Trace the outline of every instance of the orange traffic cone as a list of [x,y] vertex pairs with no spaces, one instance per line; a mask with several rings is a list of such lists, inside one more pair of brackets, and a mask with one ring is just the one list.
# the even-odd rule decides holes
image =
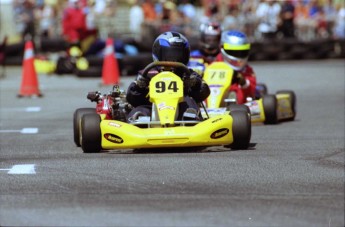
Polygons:
[[24,56],[23,60],[22,73],[22,78],[20,90],[18,97],[31,96],[36,96],[41,97],[42,95],[39,90],[38,85],[37,75],[35,70],[34,61],[34,53],[33,44],[31,40],[29,40],[25,42]]
[[109,37],[106,42],[103,64],[102,73],[102,84],[105,85],[111,85],[118,84],[119,80],[120,72],[117,60],[115,56],[115,53],[113,44],[113,40]]

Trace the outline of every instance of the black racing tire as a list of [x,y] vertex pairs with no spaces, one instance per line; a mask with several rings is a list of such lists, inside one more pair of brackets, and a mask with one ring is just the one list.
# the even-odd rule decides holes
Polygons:
[[149,51],[149,53],[140,53],[134,56],[132,56],[128,55],[123,57],[122,62],[122,67],[121,67],[123,76],[124,75],[136,75],[138,72],[139,71],[143,69],[149,64],[152,62],[152,55]]
[[85,70],[81,70],[77,69],[75,71],[76,76],[80,78],[101,78],[102,76],[102,67],[98,67],[92,66],[94,67],[89,67],[89,68]]
[[103,57],[93,56],[87,56],[86,59],[88,62],[89,66],[103,67],[104,58]]
[[80,139],[80,129],[81,119],[84,114],[95,113],[96,113],[96,109],[94,108],[78,108],[80,109],[76,109],[73,115],[73,127],[74,137],[74,141],[77,147],[79,147],[81,146]]
[[279,52],[278,59],[279,60],[292,60],[293,58],[293,54],[289,52],[281,52],[280,54]]
[[229,112],[238,111],[244,111],[248,113],[249,114],[250,114],[250,110],[249,107],[243,104],[239,104],[231,103],[227,106],[227,110],[231,111]]
[[11,44],[7,44],[5,48],[5,53],[6,57],[18,57],[18,56],[22,57],[24,53],[25,42],[21,42],[19,43]]
[[68,74],[73,74],[75,69],[75,64],[73,63],[72,62],[70,58],[66,57],[59,57],[59,60],[58,58],[57,63],[55,73],[59,75]]
[[251,122],[249,114],[245,111],[241,110],[236,110],[236,111],[229,112],[233,119],[232,131],[233,133],[233,143],[228,146],[224,146],[226,147],[230,147],[231,149],[238,150],[246,149],[250,146],[251,132]]
[[278,123],[277,106],[277,99],[275,95],[264,95],[262,99],[263,105],[264,110],[265,118],[264,124],[276,124]]
[[90,113],[92,114],[86,114],[82,116],[81,123],[81,146],[84,153],[99,153],[101,150],[101,133],[100,124],[101,120],[99,115],[95,113]]
[[23,64],[23,56],[5,56],[5,60],[4,64],[7,66],[22,66]]
[[292,108],[293,115],[294,116],[285,120],[292,121],[295,119],[296,113],[296,95],[294,91],[290,90],[280,90],[275,93],[277,94],[288,94],[290,97],[290,104]]
[[41,38],[40,41],[40,51],[43,52],[54,52],[65,51],[68,49],[69,45],[63,38]]

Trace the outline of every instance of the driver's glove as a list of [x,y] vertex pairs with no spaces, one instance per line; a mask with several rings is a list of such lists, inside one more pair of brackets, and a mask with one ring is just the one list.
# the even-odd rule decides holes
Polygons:
[[149,83],[149,80],[148,79],[143,77],[143,76],[139,74],[136,79],[136,83],[138,87],[143,89],[148,87]]
[[196,73],[194,71],[191,75],[186,77],[184,81],[185,85],[186,86],[192,89],[199,89],[201,85],[202,81],[201,77]]
[[239,72],[235,72],[234,78],[234,82],[242,86],[244,86],[246,84],[246,80],[243,75]]

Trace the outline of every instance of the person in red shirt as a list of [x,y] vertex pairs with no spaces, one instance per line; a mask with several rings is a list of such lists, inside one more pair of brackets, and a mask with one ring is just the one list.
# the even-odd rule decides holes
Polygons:
[[87,30],[86,27],[86,15],[83,9],[82,2],[81,0],[69,0],[68,5],[68,7],[64,10],[62,22],[62,32],[65,39],[70,43],[79,43],[85,36]]
[[247,37],[243,32],[236,30],[228,30],[223,32],[222,31],[220,53],[217,57],[216,61],[223,61],[229,64],[235,72],[234,73],[233,80],[231,85],[230,90],[236,92],[237,102],[238,104],[242,104],[246,102],[248,98],[255,99],[256,80],[256,76],[252,67],[248,63],[249,54],[250,50],[250,43]]

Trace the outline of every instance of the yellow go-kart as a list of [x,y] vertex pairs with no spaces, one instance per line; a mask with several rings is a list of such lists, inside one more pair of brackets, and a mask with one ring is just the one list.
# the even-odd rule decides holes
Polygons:
[[[152,109],[151,116],[147,117],[140,117],[135,121],[125,121],[116,119],[108,119],[106,115],[98,112],[92,113],[87,113],[80,117],[79,139],[82,150],[86,153],[96,153],[105,150],[130,149],[153,148],[172,148],[222,146],[233,149],[246,149],[250,146],[251,132],[251,124],[250,117],[246,111],[236,110],[210,117],[205,107],[203,113],[199,113],[200,117],[199,120],[185,120],[177,119],[179,106],[178,104],[184,100],[184,85],[182,79],[171,71],[163,71],[149,78],[148,73],[151,69],[158,67],[173,68],[182,68],[189,77],[190,71],[184,64],[173,62],[153,62],[146,67],[143,72],[143,76],[150,79],[149,86],[149,97],[152,104]],[[115,103],[111,106],[124,106],[119,103]],[[199,108],[202,109],[202,103]]]
[[[255,98],[247,101],[245,104],[249,108],[251,117],[251,122],[254,123],[275,124],[282,121],[294,120],[296,113],[296,97],[294,92],[290,90],[285,90],[279,91],[275,94],[267,94],[267,87],[263,84],[261,84],[262,90],[264,90],[262,94]],[[232,109],[236,109],[240,106],[234,104],[236,102],[236,96],[230,89],[232,79],[234,72],[230,65],[224,62],[215,62],[206,67],[203,78],[210,87],[211,93],[205,102],[209,113],[214,115],[223,114]],[[245,109],[242,105],[241,109]]]

